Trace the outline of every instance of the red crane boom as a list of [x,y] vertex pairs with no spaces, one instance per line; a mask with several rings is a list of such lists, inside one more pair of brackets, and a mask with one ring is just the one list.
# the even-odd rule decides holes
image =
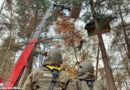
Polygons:
[[40,34],[42,33],[43,29],[45,26],[46,21],[50,15],[51,11],[52,10],[54,5],[52,4],[47,11],[45,15],[42,19],[41,23],[39,25],[35,30],[34,34],[31,36],[30,41],[28,41],[28,44],[24,50],[15,66],[12,71],[8,79],[4,85],[3,89],[5,90],[5,89],[9,90],[7,89],[14,89],[14,87],[18,81],[23,71],[24,73],[25,69],[26,67],[27,69],[28,62],[30,58],[30,57],[34,50],[36,46],[37,41],[38,42]]

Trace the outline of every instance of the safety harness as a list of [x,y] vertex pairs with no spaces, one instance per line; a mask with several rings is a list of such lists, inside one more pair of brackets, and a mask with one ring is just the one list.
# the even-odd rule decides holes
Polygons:
[[48,65],[46,67],[50,69],[51,71],[53,76],[48,90],[53,90],[54,86],[55,86],[56,80],[59,75],[59,74],[62,69],[61,67],[56,67]]
[[48,68],[52,70],[54,70],[54,69],[59,71],[63,68],[59,67],[56,67],[48,65],[47,66]]
[[89,80],[86,80],[86,82],[88,86],[90,89],[91,90],[93,90],[93,81]]
[[[86,84],[87,84],[90,90],[93,90],[93,82],[95,81],[91,80],[86,80]],[[81,82],[77,82],[76,84],[77,88],[77,90],[81,90],[81,88],[82,88],[80,84],[79,83]],[[82,83],[82,80],[78,80],[81,81]]]

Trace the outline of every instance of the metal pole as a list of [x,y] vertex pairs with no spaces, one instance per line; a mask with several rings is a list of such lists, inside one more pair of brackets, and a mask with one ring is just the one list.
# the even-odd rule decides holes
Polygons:
[[53,2],[47,11],[45,15],[42,19],[41,23],[39,25],[35,30],[33,35],[30,37],[30,40],[32,40],[36,38],[39,38],[40,34],[41,34],[43,29],[45,26],[45,24],[48,18],[49,17],[54,5],[53,6]]

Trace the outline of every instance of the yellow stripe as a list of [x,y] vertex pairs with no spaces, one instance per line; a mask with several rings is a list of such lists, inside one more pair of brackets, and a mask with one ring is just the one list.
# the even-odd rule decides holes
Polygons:
[[52,70],[55,69],[57,70],[61,70],[63,68],[59,67],[48,66],[50,65],[46,66]]

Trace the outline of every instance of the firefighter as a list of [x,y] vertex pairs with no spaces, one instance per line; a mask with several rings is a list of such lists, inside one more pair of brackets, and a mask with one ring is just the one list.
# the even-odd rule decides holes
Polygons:
[[101,81],[99,81],[95,80],[94,73],[94,67],[93,66],[90,62],[84,61],[79,64],[79,69],[76,77],[75,78],[75,82],[77,89],[78,90],[107,90]]
[[70,80],[69,72],[68,74],[66,71],[62,70],[63,69],[59,66],[62,64],[62,56],[61,52],[57,49],[52,49],[44,62],[43,66],[38,70],[32,72],[27,78],[27,79],[24,84],[22,90],[69,90],[65,88],[68,86],[67,85]]

